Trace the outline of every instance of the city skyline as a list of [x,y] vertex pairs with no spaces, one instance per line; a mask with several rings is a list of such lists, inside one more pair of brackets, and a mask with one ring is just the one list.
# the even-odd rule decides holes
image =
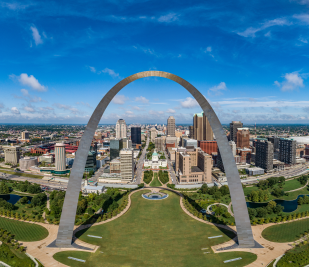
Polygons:
[[[144,1],[128,1],[121,3],[114,1],[101,3],[89,2],[86,7],[79,0],[64,8],[58,0],[49,5],[33,1],[11,3],[1,2],[0,8],[4,42],[2,46],[3,53],[0,78],[1,97],[0,104],[0,123],[12,122],[21,123],[86,123],[99,101],[108,90],[123,78],[140,71],[151,70],[162,70],[178,75],[190,82],[207,97],[222,123],[238,120],[248,123],[308,123],[309,101],[305,100],[309,95],[306,89],[308,70],[306,64],[308,45],[307,29],[308,25],[308,3],[304,1],[291,1],[279,4],[266,2],[244,4],[240,1],[221,5],[196,1],[189,5],[184,2],[158,4],[148,9]],[[128,122],[164,122],[168,116],[173,115],[178,123],[192,123],[192,115],[202,111],[187,91],[175,83],[161,78],[148,78],[134,82],[117,95],[101,120],[101,124],[109,124],[122,117]],[[164,40],[164,46],[157,40]],[[185,41],[179,36],[186,36]],[[126,37],[121,34],[127,32]]]

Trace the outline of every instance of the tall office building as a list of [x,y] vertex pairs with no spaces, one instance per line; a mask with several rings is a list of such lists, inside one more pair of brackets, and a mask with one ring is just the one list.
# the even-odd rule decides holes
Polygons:
[[121,176],[121,180],[125,182],[131,182],[134,176],[134,166],[133,149],[122,149],[120,152],[120,164]]
[[199,147],[206,153],[210,155],[213,153],[216,153],[218,149],[217,142],[218,141],[198,141],[198,147]]
[[155,127],[152,127],[150,131],[150,138],[151,136],[150,140],[153,144],[155,141],[156,136],[157,138],[157,131]]
[[231,148],[233,156],[235,157],[236,155],[236,145],[234,141],[229,141],[229,144]]
[[279,143],[279,160],[287,164],[295,164],[296,162],[296,140],[285,138],[280,138]]
[[249,138],[250,135],[249,128],[238,128],[237,133],[237,148],[249,148],[250,144],[249,146],[250,139]]
[[163,137],[156,137],[155,140],[155,147],[157,151],[163,151],[164,149],[164,141]]
[[65,148],[65,144],[61,143],[56,143],[54,147],[55,155],[55,170],[58,171],[65,171],[66,169],[66,157]]
[[172,116],[170,116],[167,120],[167,136],[170,135],[171,137],[175,137],[176,126],[175,125],[175,118]]
[[189,126],[189,138],[193,139],[194,137],[194,127],[193,126]]
[[23,131],[22,134],[21,139],[24,140],[28,140],[29,138],[29,132],[27,131]]
[[267,172],[273,169],[273,144],[269,141],[266,139],[258,139],[255,144],[256,145],[255,162],[256,167],[260,167],[262,168]]
[[243,128],[243,124],[239,121],[232,121],[232,123],[230,123],[230,140],[235,142],[237,145],[237,129],[239,128]]
[[3,148],[5,156],[5,163],[8,163],[14,165],[12,166],[16,166],[19,162],[21,153],[21,147],[19,146],[5,146],[1,147]]
[[200,140],[205,140],[209,141],[213,140],[213,132],[211,128],[210,124],[204,112],[199,113],[193,115],[193,139]]
[[280,137],[274,136],[266,138],[268,139],[268,141],[272,142],[274,147],[274,151],[277,151],[279,148],[279,143]]
[[133,126],[132,128],[131,126],[131,137],[132,143],[133,145],[140,144],[141,144],[141,127],[137,126]]
[[110,142],[110,159],[111,161],[116,158],[119,157],[120,150],[123,148],[123,143],[122,139],[111,139]]
[[125,120],[121,119],[119,119],[116,124],[116,138],[126,138],[127,136],[127,129]]

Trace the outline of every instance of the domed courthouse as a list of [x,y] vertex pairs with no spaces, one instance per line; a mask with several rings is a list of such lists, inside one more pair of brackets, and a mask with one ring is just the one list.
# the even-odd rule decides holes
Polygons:
[[156,153],[156,149],[152,155],[152,160],[144,160],[144,167],[146,168],[150,167],[152,169],[159,169],[159,167],[165,168],[166,166],[167,168],[167,161],[168,160],[164,159],[159,160],[159,156],[157,152]]

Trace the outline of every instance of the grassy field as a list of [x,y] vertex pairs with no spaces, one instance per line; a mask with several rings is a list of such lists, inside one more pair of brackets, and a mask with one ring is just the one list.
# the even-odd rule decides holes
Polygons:
[[309,229],[309,219],[303,219],[298,221],[294,221],[289,223],[280,224],[268,227],[262,232],[262,236],[266,239],[273,242],[283,243],[286,242],[291,242],[299,239],[301,234],[303,234],[306,230],[308,233]]
[[[245,266],[256,260],[256,255],[251,253],[243,252],[231,252],[214,254],[209,247],[227,241],[235,235],[232,232],[221,230],[213,226],[202,223],[192,218],[183,212],[179,204],[179,198],[175,193],[168,192],[169,196],[167,199],[160,201],[151,201],[143,199],[141,195],[145,190],[132,194],[132,205],[127,213],[116,220],[78,232],[77,234],[80,239],[86,242],[99,245],[99,249],[94,253],[71,251],[60,252],[54,255],[55,259],[67,265],[72,266],[94,267],[99,266],[109,267],[128,266],[148,267],[167,266],[171,267],[175,266],[180,267],[203,266],[221,266],[238,267]],[[86,260],[85,264],[76,261],[68,259],[69,256]],[[224,265],[223,260],[233,259],[239,257],[243,259],[225,264]],[[88,235],[101,236],[102,239],[89,237]],[[208,237],[222,235],[220,238],[208,239]],[[208,248],[203,251],[202,248]]]
[[301,184],[297,179],[293,179],[293,180],[286,181],[284,187],[283,185],[283,190],[286,191],[294,190],[300,188],[304,186],[304,185]]
[[2,244],[0,247],[0,261],[2,261],[6,263],[11,266],[18,267],[34,267],[35,265],[33,261],[24,253],[18,252],[16,250],[12,249],[8,246],[6,244]]
[[22,173],[13,171],[8,171],[0,169],[0,173],[1,172],[13,175],[26,177],[33,178],[41,179],[45,176],[35,175],[30,174],[26,173]]
[[47,237],[48,233],[47,229],[39,225],[27,223],[26,222],[18,221],[11,219],[0,217],[0,228],[6,229],[10,232],[15,235],[15,239],[22,241],[28,242],[33,241],[38,241],[43,239]]
[[156,172],[154,172],[154,177],[151,183],[150,182],[150,186],[157,187],[162,186],[162,185],[158,178],[158,173]]

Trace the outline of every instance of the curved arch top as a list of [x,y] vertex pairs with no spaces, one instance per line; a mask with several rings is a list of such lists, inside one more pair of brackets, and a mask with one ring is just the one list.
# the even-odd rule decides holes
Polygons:
[[83,135],[78,149],[76,155],[71,173],[65,198],[57,237],[56,246],[61,247],[71,247],[73,231],[79,194],[86,161],[90,145],[100,120],[105,110],[116,94],[123,88],[130,83],[139,79],[153,76],[166,78],[175,81],[186,89],[195,99],[201,107],[209,121],[211,127],[215,136],[220,152],[225,170],[232,200],[236,224],[239,247],[254,247],[255,243],[253,236],[248,212],[240,178],[233,155],[226,136],[221,124],[216,114],[204,96],[191,84],[179,76],[167,72],[159,71],[146,71],[134,74],[122,80],[109,90],[100,102],[93,113],[88,123]]

